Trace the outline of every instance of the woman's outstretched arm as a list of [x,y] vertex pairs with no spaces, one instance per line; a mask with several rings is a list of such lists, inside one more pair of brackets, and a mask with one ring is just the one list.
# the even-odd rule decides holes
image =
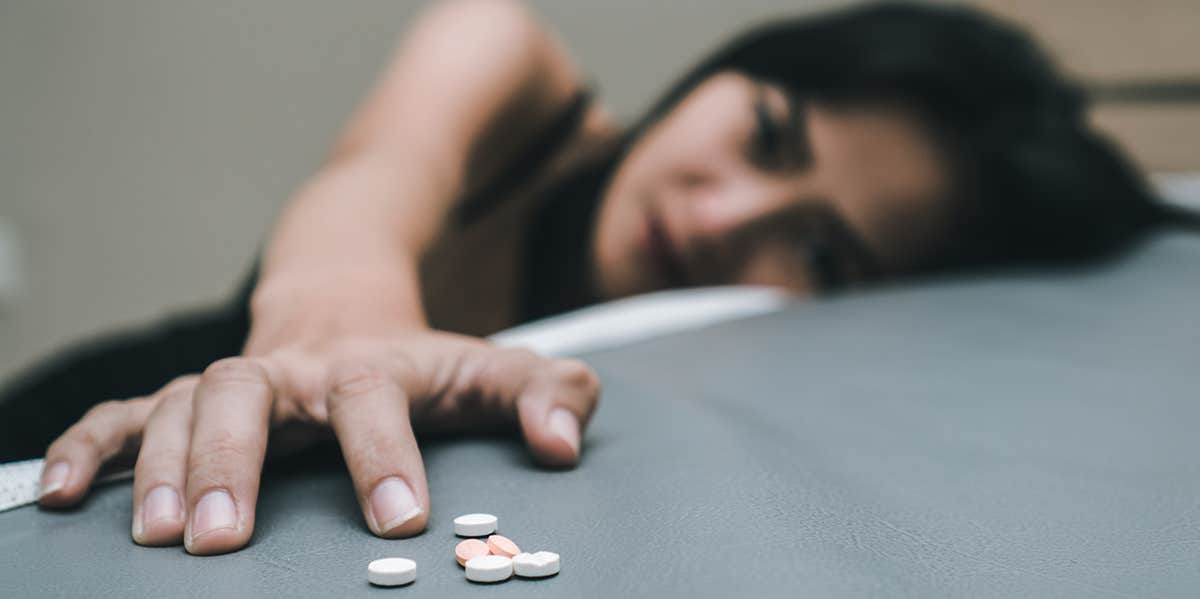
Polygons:
[[252,299],[250,336],[242,355],[217,361],[201,372],[177,379],[150,396],[99,404],[58,438],[47,451],[40,503],[48,507],[72,506],[84,496],[103,462],[136,454],[131,534],[140,545],[184,544],[191,554],[218,553],[244,547],[253,532],[261,469],[268,445],[284,451],[333,435],[341,446],[367,526],[378,536],[401,537],[418,533],[427,523],[430,499],[414,429],[442,432],[519,429],[535,458],[549,466],[571,466],[579,459],[581,434],[600,396],[596,375],[579,361],[546,359],[526,351],[494,348],[481,340],[427,330],[419,300],[417,261],[444,224],[454,200],[498,170],[511,145],[535,133],[576,91],[575,73],[557,45],[517,3],[505,0],[456,0],[434,6],[416,23],[375,91],[347,129],[322,170],[296,196],[284,212],[267,251],[261,279]]
[[560,44],[519,2],[506,0],[456,0],[431,6],[402,39],[390,66],[340,137],[323,168],[295,196],[281,216],[265,256],[261,281],[254,297],[255,316],[267,316],[275,305],[309,295],[335,293],[338,300],[371,298],[375,308],[402,314],[407,323],[424,323],[415,263],[443,226],[454,201],[496,175],[523,142],[539,134],[579,88],[578,73]]

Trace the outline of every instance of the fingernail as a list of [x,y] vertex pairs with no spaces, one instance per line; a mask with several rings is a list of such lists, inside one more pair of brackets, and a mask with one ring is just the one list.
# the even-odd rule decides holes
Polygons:
[[68,463],[64,462],[58,462],[45,470],[41,484],[40,498],[62,489],[65,485],[70,473],[70,467]]
[[178,494],[172,487],[165,485],[156,487],[147,493],[142,504],[142,523],[145,528],[157,520],[182,520],[181,502]]
[[193,517],[190,537],[193,539],[209,532],[221,529],[235,529],[237,525],[237,511],[233,500],[229,493],[221,488],[209,492],[202,497],[196,505]]
[[372,492],[370,499],[372,514],[376,524],[376,533],[385,533],[421,514],[423,510],[419,505],[410,487],[401,479],[397,477],[392,477],[384,480],[378,484]]
[[565,408],[557,407],[550,411],[546,420],[546,425],[551,432],[565,441],[578,456],[580,443],[580,428],[578,420],[575,415]]

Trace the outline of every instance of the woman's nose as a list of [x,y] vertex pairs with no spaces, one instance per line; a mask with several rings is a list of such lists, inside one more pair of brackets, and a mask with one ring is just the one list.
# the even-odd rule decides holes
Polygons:
[[688,199],[692,233],[700,240],[708,242],[718,242],[734,235],[744,229],[767,218],[781,206],[780,193],[768,183],[750,178],[730,178],[712,179],[693,187]]

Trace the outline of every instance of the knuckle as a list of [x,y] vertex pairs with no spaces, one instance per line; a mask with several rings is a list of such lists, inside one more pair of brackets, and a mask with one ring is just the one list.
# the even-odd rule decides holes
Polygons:
[[464,376],[465,390],[473,390],[486,395],[492,395],[498,390],[511,385],[514,381],[528,378],[528,370],[521,367],[526,361],[528,350],[514,348],[482,352],[475,354],[476,358],[465,362],[462,375]]
[[85,448],[90,451],[99,452],[103,445],[102,440],[97,434],[96,429],[89,427],[85,427],[79,429],[72,439]]
[[201,382],[206,385],[248,384],[265,385],[267,377],[266,372],[255,360],[238,357],[233,357],[216,361],[206,368],[201,378]]
[[330,373],[328,386],[330,403],[337,403],[365,395],[396,384],[390,377],[379,369],[368,365],[340,365],[333,368]]
[[240,438],[227,431],[219,431],[218,433],[196,444],[190,455],[192,463],[190,468],[192,472],[215,469],[220,470],[230,468],[255,456],[257,452],[256,444],[253,440]]
[[121,420],[128,411],[128,407],[125,402],[114,400],[109,400],[96,405],[89,409],[82,419],[67,430],[56,443],[62,448],[72,445],[78,445],[90,451],[98,451],[105,448],[104,440],[114,429],[120,425]]
[[575,359],[564,359],[555,361],[552,367],[560,382],[589,394],[594,394],[599,391],[600,385],[599,377],[592,368],[582,361]]
[[52,460],[61,458],[78,459],[97,459],[105,453],[102,441],[91,429],[77,426],[69,430],[53,442],[47,449],[47,457]]
[[535,363],[541,359],[541,356],[528,348],[519,347],[515,348],[504,348],[495,354],[501,358],[503,362],[514,364],[524,364]]
[[108,400],[95,405],[89,409],[80,422],[81,424],[85,422],[91,423],[119,418],[126,408],[125,402],[117,400]]
[[420,380],[419,374],[422,370],[420,364],[416,357],[410,351],[398,351],[389,355],[391,368],[396,374],[397,380]]
[[159,394],[156,405],[156,409],[171,409],[184,404],[190,404],[194,398],[194,386],[180,386],[172,388],[164,389]]
[[525,348],[507,348],[496,351],[486,352],[481,374],[488,378],[500,376],[510,376],[515,373],[528,371],[540,362],[539,357],[533,352]]
[[174,379],[162,388],[161,388],[157,394],[160,400],[183,394],[190,395],[200,379],[200,375],[188,375],[178,377]]
[[135,479],[142,480],[159,480],[174,472],[181,472],[187,462],[188,456],[182,449],[166,448],[161,448],[153,452],[149,452],[144,450],[139,452],[134,468]]
[[47,449],[46,454],[48,460],[52,460],[57,456],[66,455],[72,453],[72,447],[79,447],[81,444],[79,440],[75,438],[72,431],[68,431],[53,441]]

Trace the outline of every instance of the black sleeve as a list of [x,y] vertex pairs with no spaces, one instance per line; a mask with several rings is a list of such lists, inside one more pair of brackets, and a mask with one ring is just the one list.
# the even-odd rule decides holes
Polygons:
[[148,395],[178,376],[200,372],[212,362],[224,357],[239,355],[249,330],[249,298],[255,284],[257,272],[256,266],[232,301],[221,307],[171,317],[144,328],[114,332],[61,350],[19,374],[0,390],[0,462],[41,456],[51,442],[95,404],[112,399],[126,399]]
[[577,130],[583,121],[591,102],[592,94],[587,86],[576,93],[571,101],[550,123],[541,134],[534,138],[513,162],[498,176],[497,180],[474,194],[464,197],[455,210],[451,221],[459,225],[468,225],[492,210],[496,198],[504,197],[536,174],[561,148]]

